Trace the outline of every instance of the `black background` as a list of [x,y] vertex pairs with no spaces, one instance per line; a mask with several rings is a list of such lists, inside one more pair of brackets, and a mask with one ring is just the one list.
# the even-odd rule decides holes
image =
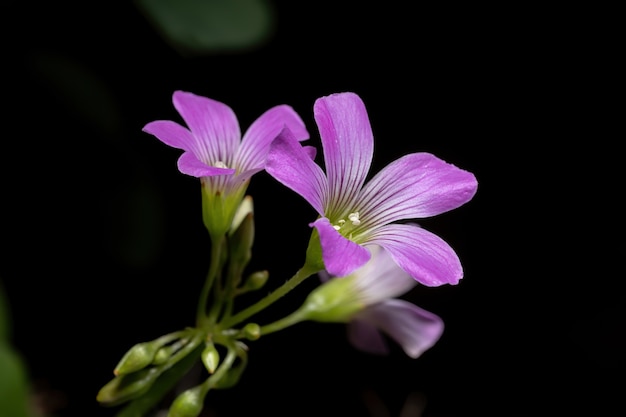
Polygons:
[[[438,8],[389,2],[369,6],[362,2],[275,2],[276,30],[268,43],[248,51],[185,58],[163,41],[133,4],[12,2],[5,8],[3,173],[2,282],[11,306],[13,344],[26,360],[36,396],[52,416],[113,416],[114,410],[98,406],[95,396],[128,346],[192,324],[198,294],[208,263],[209,241],[201,222],[199,181],[179,173],[175,163],[180,153],[141,131],[144,124],[157,119],[180,120],[171,103],[171,92],[181,89],[222,101],[234,108],[243,130],[268,107],[290,103],[307,123],[314,145],[320,145],[311,110],[316,97],[348,90],[360,94],[368,110],[376,141],[372,173],[408,152],[428,151],[476,175],[480,186],[474,200],[456,210],[420,223],[444,238],[457,250],[466,272],[460,285],[417,289],[406,297],[445,319],[446,331],[437,346],[413,361],[396,348],[386,359],[355,352],[346,341],[343,326],[306,323],[250,343],[250,364],[237,388],[208,394],[205,415],[238,416],[254,412],[275,416],[399,416],[407,398],[422,405],[424,417],[467,416],[612,415],[623,409],[624,315],[623,177],[618,150],[624,131],[610,128],[617,119],[617,55],[611,44],[617,30],[610,11],[444,5]],[[299,268],[315,213],[298,197],[263,173],[255,176],[249,192],[254,197],[257,227],[252,269],[270,269],[269,292]],[[311,279],[259,317],[260,323],[290,312],[316,283]],[[60,86],[49,75],[59,68],[71,81],[77,67],[76,80]],[[100,90],[80,90],[82,73],[99,82]],[[76,97],[92,104],[76,106]]]

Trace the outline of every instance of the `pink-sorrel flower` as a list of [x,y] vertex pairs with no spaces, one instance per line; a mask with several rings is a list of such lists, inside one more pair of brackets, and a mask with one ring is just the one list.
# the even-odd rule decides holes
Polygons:
[[279,105],[269,109],[253,122],[242,137],[239,122],[233,110],[224,103],[188,92],[174,91],[172,103],[188,127],[169,120],[156,120],[145,125],[143,131],[153,135],[165,144],[184,151],[178,160],[179,172],[202,179],[204,222],[212,233],[220,234],[229,228],[235,212],[245,193],[251,176],[264,169],[266,158],[271,142],[283,128],[287,127],[298,141],[308,139],[309,135],[300,116],[289,105]]
[[416,286],[417,282],[395,263],[387,251],[379,246],[370,246],[372,254],[371,259],[363,266],[346,277],[338,278],[332,277],[325,270],[319,273],[324,283],[310,293],[297,314],[306,319],[323,322],[347,322],[348,335],[350,342],[359,349],[374,354],[385,354],[389,351],[384,334],[390,337],[398,343],[409,357],[416,358],[435,344],[443,334],[444,324],[440,317],[409,302],[398,298]]
[[318,233],[324,267],[331,275],[345,276],[366,263],[371,255],[365,246],[376,244],[384,247],[398,264],[415,279],[426,286],[457,284],[464,274],[456,252],[440,237],[418,226],[395,223],[404,220],[432,217],[456,208],[468,202],[476,194],[477,182],[474,175],[442,160],[429,153],[411,153],[394,161],[365,183],[373,155],[373,134],[364,104],[357,94],[346,92],[319,98],[314,105],[314,117],[318,127],[323,148],[326,173],[313,160],[297,140],[298,136],[285,128],[272,143],[267,157],[266,170],[270,175],[305,198],[320,215],[311,225]]

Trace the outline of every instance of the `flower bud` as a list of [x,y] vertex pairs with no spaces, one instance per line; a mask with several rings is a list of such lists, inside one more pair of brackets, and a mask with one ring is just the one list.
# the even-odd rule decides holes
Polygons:
[[218,351],[215,346],[212,342],[207,342],[204,350],[202,353],[201,358],[207,370],[210,374],[214,373],[218,365],[220,360],[220,356]]
[[160,346],[152,342],[143,342],[135,345],[129,349],[119,362],[113,372],[116,375],[128,374],[144,368],[152,363],[156,353]]
[[254,234],[255,230],[254,223],[254,216],[252,212],[249,212],[242,220],[239,226],[230,237],[229,242],[230,250],[229,250],[231,262],[238,265],[245,265],[250,261],[252,254],[252,247],[254,239]]
[[269,276],[269,272],[265,270],[261,271],[257,271],[249,275],[240,289],[240,293],[246,293],[244,292],[254,291],[262,288],[268,280]]
[[138,397],[148,390],[153,383],[160,374],[160,369],[155,367],[147,368],[128,374],[124,374],[116,376],[100,389],[96,398],[99,403],[105,406],[114,406]]
[[195,417],[199,416],[203,408],[204,399],[206,392],[203,386],[201,385],[189,389],[179,394],[173,402],[166,417]]
[[166,362],[171,356],[174,350],[174,347],[170,345],[171,346],[165,346],[158,349],[152,361],[153,366],[154,365],[160,365]]
[[249,340],[256,340],[260,338],[261,334],[260,326],[258,324],[254,323],[247,323],[242,330],[243,335]]

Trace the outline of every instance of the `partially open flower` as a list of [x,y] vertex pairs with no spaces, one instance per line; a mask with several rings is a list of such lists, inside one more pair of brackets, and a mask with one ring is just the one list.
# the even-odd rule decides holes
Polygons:
[[389,352],[383,333],[395,340],[409,357],[416,358],[436,343],[443,333],[444,325],[440,317],[407,301],[396,298],[404,294],[417,285],[416,281],[395,263],[388,252],[379,246],[371,246],[372,257],[365,265],[346,277],[332,277],[325,272],[319,273],[325,282],[310,293],[300,310],[305,319],[324,322],[347,322],[349,339],[354,346],[369,353],[382,354]]

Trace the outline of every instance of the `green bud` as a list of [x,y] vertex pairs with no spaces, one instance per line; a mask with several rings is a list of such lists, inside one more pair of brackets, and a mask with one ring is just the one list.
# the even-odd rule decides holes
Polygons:
[[246,195],[241,202],[236,212],[231,225],[230,230],[230,234],[234,233],[239,227],[248,214],[253,214],[253,201],[251,196]]
[[183,392],[176,397],[171,406],[167,415],[167,417],[195,417],[199,416],[203,408],[204,399],[206,392],[203,386],[199,385]]
[[358,292],[354,286],[355,276],[346,276],[348,277],[334,278],[329,280],[313,290],[308,296],[300,309],[303,313],[305,318],[310,320],[322,322],[346,322],[350,320],[355,313],[363,309],[365,306],[359,298]]
[[207,342],[204,350],[202,353],[201,358],[207,370],[210,374],[214,373],[218,365],[220,360],[220,356],[218,350],[212,342]]
[[174,346],[165,346],[158,349],[152,361],[153,366],[154,365],[160,365],[166,362],[171,356],[174,350]]
[[240,289],[240,293],[246,293],[244,292],[254,291],[262,288],[268,280],[269,276],[269,272],[265,270],[261,271],[257,271],[249,275],[243,285]]
[[254,234],[255,230],[254,223],[254,216],[252,212],[249,212],[244,218],[239,226],[229,239],[230,253],[231,263],[244,266],[250,261],[252,254],[252,247],[254,239]]
[[128,374],[119,375],[115,377],[99,390],[96,398],[99,403],[105,406],[114,406],[138,397],[147,391],[160,374],[160,368],[150,367]]
[[259,325],[255,323],[247,323],[242,330],[243,335],[249,340],[256,340],[260,338],[261,334],[261,330]]
[[153,342],[143,342],[135,345],[129,349],[119,362],[113,372],[116,375],[120,375],[132,373],[144,368],[150,364],[151,364],[160,345],[156,344]]

